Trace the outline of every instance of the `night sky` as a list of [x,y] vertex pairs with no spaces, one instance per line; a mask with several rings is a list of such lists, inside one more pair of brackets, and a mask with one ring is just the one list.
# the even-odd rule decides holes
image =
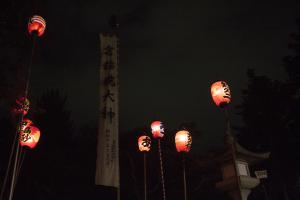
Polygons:
[[[202,134],[195,149],[203,149],[220,143],[224,130],[223,114],[213,103],[210,96],[210,84],[217,80],[225,80],[231,88],[233,99],[231,110],[232,115],[237,111],[233,107],[240,103],[241,88],[246,87],[246,68],[254,68],[258,74],[265,75],[277,79],[284,79],[285,75],[282,65],[282,58],[290,53],[288,49],[288,44],[291,40],[290,35],[296,28],[295,21],[299,7],[299,1],[295,0],[275,1],[264,1],[258,0],[246,1],[228,0],[218,1],[214,0],[196,1],[144,1],[132,0],[98,1],[83,1],[79,3],[69,0],[51,1],[49,0],[40,5],[40,15],[46,19],[47,23],[46,33],[39,41],[37,52],[34,59],[33,74],[31,82],[31,99],[44,92],[46,88],[57,88],[68,94],[68,107],[71,111],[77,127],[86,124],[94,124],[98,123],[100,47],[99,33],[111,30],[107,22],[112,14],[119,14],[121,27],[119,31],[120,39],[120,130],[124,131],[150,124],[152,119],[159,119],[165,122],[166,130],[176,129],[181,122],[196,122]],[[240,124],[239,118],[233,116],[233,124]]]

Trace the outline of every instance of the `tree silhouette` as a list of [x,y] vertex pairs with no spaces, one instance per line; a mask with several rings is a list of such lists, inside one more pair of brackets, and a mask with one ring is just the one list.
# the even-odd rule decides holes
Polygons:
[[281,82],[269,79],[267,76],[257,76],[253,70],[248,70],[248,87],[242,91],[242,104],[237,107],[239,111],[238,113],[243,119],[244,125],[237,128],[239,132],[239,138],[240,142],[250,149],[257,151],[271,151],[269,162],[270,185],[272,198],[277,199],[282,199],[288,196],[292,199],[300,199],[299,191],[300,173],[300,120],[300,72],[299,68],[300,58],[300,42],[299,38],[300,30],[300,25],[297,33],[292,35],[294,42],[288,46],[294,51],[293,55],[284,58],[284,67],[288,76],[287,80]]
[[286,106],[287,98],[285,94],[284,87],[279,81],[274,81],[265,76],[259,76],[255,74],[254,70],[249,69],[247,72],[248,80],[248,85],[247,89],[242,90],[242,104],[236,107],[239,111],[238,114],[241,115],[244,125],[237,128],[239,132],[239,141],[245,146],[255,151],[268,151],[272,149],[272,144],[274,146],[278,137],[282,137],[285,133],[287,123],[286,116]]

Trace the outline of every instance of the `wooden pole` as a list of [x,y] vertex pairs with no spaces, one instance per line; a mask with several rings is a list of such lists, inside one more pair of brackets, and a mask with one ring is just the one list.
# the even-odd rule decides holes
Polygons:
[[16,174],[17,168],[17,166],[19,154],[19,149],[20,145],[18,141],[17,140],[16,149],[14,163],[13,167],[12,178],[10,187],[9,196],[9,200],[12,200],[15,186],[15,182],[17,173]]
[[185,159],[185,155],[183,152],[182,156],[183,170],[183,178],[184,192],[184,200],[187,200],[187,193],[186,178],[186,168]]
[[161,146],[161,142],[159,138],[158,140],[158,144],[159,154],[160,162],[161,178],[162,188],[163,196],[163,200],[166,200],[166,193],[165,188],[164,177],[163,164],[162,157]]
[[144,200],[147,200],[147,171],[146,158],[146,154],[145,152],[143,156],[144,160]]
[[[9,193],[9,200],[12,200],[14,191],[16,184],[17,179],[20,171],[19,160],[19,150],[20,152],[19,136],[21,129],[22,124],[24,116],[23,113],[22,113],[20,121],[19,126],[17,129],[17,137],[15,138],[19,139],[16,141],[17,143],[14,161],[14,164],[12,174],[12,178]],[[34,53],[36,41],[37,36],[38,38],[37,32],[33,32],[32,41],[32,45],[31,54],[29,62],[26,80],[25,92],[24,96],[25,100],[27,99],[29,91],[30,79],[31,75],[31,71]]]
[[238,195],[240,199],[241,200],[242,200],[241,188],[240,177],[239,179],[239,174],[236,161],[236,155],[235,140],[231,133],[231,129],[229,113],[227,107],[224,108],[224,109],[226,124],[226,131],[225,135],[226,139],[226,143],[229,145],[232,156],[233,164],[235,171],[235,176],[238,186],[238,190],[239,194]]

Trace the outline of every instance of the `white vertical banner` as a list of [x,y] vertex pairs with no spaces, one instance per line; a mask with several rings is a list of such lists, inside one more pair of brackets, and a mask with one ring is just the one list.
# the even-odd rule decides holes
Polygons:
[[110,186],[119,188],[119,144],[118,140],[119,124],[119,82],[118,78],[119,52],[119,40],[117,36],[113,34],[100,34],[101,54],[100,77],[100,93],[99,128],[97,144],[97,156],[96,163],[95,184],[98,185]]

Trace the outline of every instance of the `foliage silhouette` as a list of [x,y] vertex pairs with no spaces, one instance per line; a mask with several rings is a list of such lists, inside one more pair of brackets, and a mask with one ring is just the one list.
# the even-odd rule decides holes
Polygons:
[[266,76],[257,76],[253,70],[248,70],[247,74],[248,78],[248,87],[242,91],[242,104],[237,107],[238,113],[243,119],[244,125],[237,128],[239,132],[239,139],[242,144],[255,151],[271,151],[270,159],[268,160],[269,178],[268,182],[272,199],[284,199],[287,195],[291,199],[300,199],[300,185],[299,187],[300,177],[300,123],[300,73],[299,67],[300,59],[300,42],[299,38],[300,30],[300,24],[297,20],[298,27],[298,33],[292,35],[294,41],[289,46],[293,52],[293,55],[284,58],[284,68],[287,74],[287,79],[283,81],[272,80]]

